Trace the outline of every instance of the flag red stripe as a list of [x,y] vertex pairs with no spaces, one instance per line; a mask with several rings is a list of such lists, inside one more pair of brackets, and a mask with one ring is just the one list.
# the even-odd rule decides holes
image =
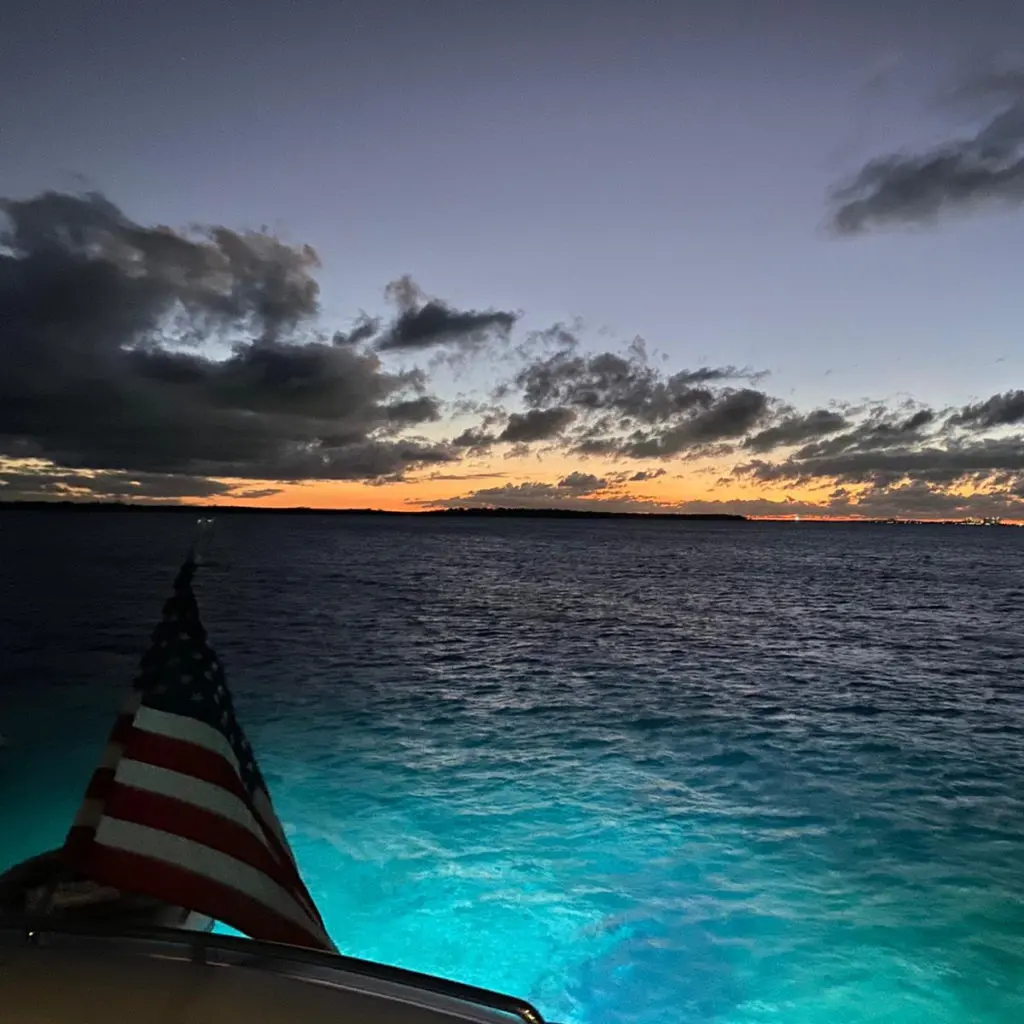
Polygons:
[[107,803],[107,816],[164,831],[172,830],[174,834],[210,847],[249,864],[269,877],[288,892],[293,893],[292,880],[262,842],[246,828],[213,812],[163,794],[120,784],[116,784]]
[[261,826],[268,844],[281,861],[288,878],[287,888],[294,890],[307,912],[322,926],[323,924],[314,902],[295,866],[272,829],[265,823],[253,804],[236,770],[224,757],[196,744],[155,733],[137,729],[132,731],[125,748],[125,758],[185,774],[220,787],[238,797],[252,813]]
[[205,782],[221,787],[239,798],[251,809],[250,798],[236,770],[224,757],[196,744],[151,732],[136,729],[132,731],[125,747],[125,758],[188,775]]
[[[105,800],[113,781],[115,766],[104,765],[95,769],[89,781],[83,799],[83,803],[91,800],[101,802]],[[119,713],[111,730],[104,752],[106,758],[112,745],[123,747],[133,730],[134,713]],[[65,845],[68,849],[68,854],[73,861],[77,851],[92,830],[89,826],[73,825],[66,838]]]
[[256,939],[283,943],[317,949],[326,949],[321,941],[293,922],[268,909],[260,902],[234,889],[222,885],[203,876],[153,858],[96,844],[91,848],[86,867],[91,877],[127,891],[139,891],[172,905],[195,909]]
[[[63,849],[65,861],[72,870],[78,870],[87,847],[95,832],[95,826],[87,824],[72,824],[65,838]],[[82,805],[91,800],[103,803],[110,793],[114,778],[114,768],[101,767],[95,770],[88,784]]]

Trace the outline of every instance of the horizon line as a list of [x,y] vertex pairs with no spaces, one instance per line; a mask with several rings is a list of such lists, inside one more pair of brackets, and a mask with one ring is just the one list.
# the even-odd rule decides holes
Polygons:
[[1009,520],[996,517],[928,518],[907,516],[885,517],[815,514],[767,515],[721,512],[694,512],[582,509],[553,506],[549,507],[482,505],[450,506],[416,509],[388,509],[365,507],[340,507],[237,505],[226,505],[209,502],[193,502],[146,500],[42,498],[0,500],[0,510],[26,511],[51,509],[150,512],[161,511],[182,513],[197,510],[221,512],[230,515],[245,513],[267,514],[425,516],[492,516],[497,517],[679,519],[695,521],[808,523],[857,523],[871,525],[946,525],[1023,526],[1024,520]]

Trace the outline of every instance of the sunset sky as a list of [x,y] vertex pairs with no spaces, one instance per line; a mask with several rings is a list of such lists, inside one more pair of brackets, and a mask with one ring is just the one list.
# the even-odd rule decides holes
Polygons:
[[889,2],[587,0],[505,3],[464,0],[200,0],[112,2],[45,0],[12,4],[0,31],[0,461],[0,499],[62,497],[403,509],[475,504],[886,517],[1024,516],[1024,346],[1021,341],[1024,174],[1024,5],[1017,0]]

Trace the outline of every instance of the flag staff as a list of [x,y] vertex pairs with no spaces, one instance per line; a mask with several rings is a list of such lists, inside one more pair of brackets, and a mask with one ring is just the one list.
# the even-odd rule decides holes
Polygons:
[[211,517],[203,517],[197,519],[194,538],[189,549],[187,560],[199,563],[202,557],[208,550],[211,543],[215,519]]

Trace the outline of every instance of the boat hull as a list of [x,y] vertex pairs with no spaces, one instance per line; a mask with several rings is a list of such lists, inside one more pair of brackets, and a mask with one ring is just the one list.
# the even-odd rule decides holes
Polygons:
[[134,1024],[337,1024],[340,1020],[372,1024],[545,1024],[540,1014],[527,1002],[447,980],[343,956],[232,937],[154,928],[121,934],[81,928],[40,929],[0,925],[0,986],[5,1024],[104,1024],[131,1020]]
[[99,885],[81,874],[67,874],[61,849],[45,852],[15,865],[0,875],[0,918],[23,918],[114,925],[127,927],[142,926],[170,927],[195,931],[211,931],[214,925],[213,919],[185,908],[169,905],[153,898],[127,893],[111,887]]

